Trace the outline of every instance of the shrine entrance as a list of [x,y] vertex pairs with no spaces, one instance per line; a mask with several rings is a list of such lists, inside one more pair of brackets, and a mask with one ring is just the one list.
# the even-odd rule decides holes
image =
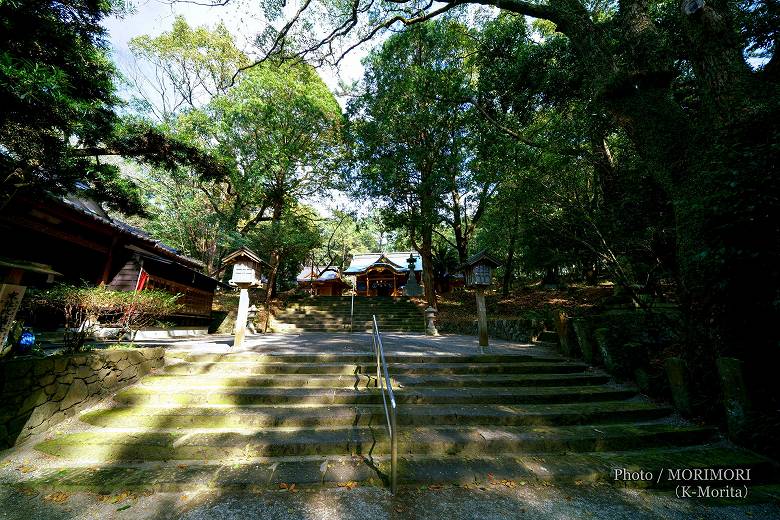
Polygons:
[[370,286],[376,296],[392,296],[395,292],[393,279],[381,279],[379,280],[371,280]]

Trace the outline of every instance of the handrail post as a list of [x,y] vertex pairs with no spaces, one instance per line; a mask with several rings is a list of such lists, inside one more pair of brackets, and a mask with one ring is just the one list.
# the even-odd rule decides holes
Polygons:
[[354,305],[354,295],[355,297],[354,290],[353,291],[351,295],[351,301],[350,322],[350,333],[354,332],[353,331],[353,325]]
[[397,461],[398,441],[397,418],[397,411],[394,399],[391,403],[392,412],[391,415],[391,473],[390,481],[391,487],[391,493],[395,495],[397,488]]

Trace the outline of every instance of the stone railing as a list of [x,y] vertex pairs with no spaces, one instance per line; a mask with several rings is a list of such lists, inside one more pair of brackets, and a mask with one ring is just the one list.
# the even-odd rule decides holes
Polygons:
[[20,442],[31,435],[42,433],[52,426],[86,408],[117,389],[133,383],[153,369],[164,365],[164,350],[159,347],[138,349],[94,351],[72,355],[58,355],[42,358],[19,358],[0,363],[0,384],[2,400],[0,407],[0,447],[8,447]]

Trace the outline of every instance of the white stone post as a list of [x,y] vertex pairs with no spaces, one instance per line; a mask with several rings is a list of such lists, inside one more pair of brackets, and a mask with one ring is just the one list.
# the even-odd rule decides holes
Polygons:
[[233,347],[239,347],[242,345],[246,331],[246,327],[248,318],[249,304],[249,300],[248,289],[245,287],[240,287],[239,303],[236,320],[234,331],[234,340]]

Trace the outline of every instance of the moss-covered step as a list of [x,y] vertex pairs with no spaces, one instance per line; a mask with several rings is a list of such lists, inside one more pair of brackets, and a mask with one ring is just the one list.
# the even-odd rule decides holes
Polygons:
[[[101,431],[60,435],[36,445],[37,450],[62,458],[87,461],[156,460],[240,460],[244,458],[315,455],[363,455],[389,453],[389,440],[382,423],[372,427],[321,428],[308,430],[292,429],[271,429],[207,432],[175,432],[138,429],[134,432]],[[399,453],[416,454],[478,456],[503,453],[612,451],[664,446],[685,446],[710,440],[714,432],[708,428],[649,423],[645,424],[624,424],[553,427],[410,427],[399,430]]]
[[[206,353],[187,351],[168,350],[165,354],[167,361],[173,361],[178,360],[190,362],[208,363],[223,362],[284,363],[313,363],[371,364],[375,363],[375,356],[372,352],[360,353],[326,354],[270,354],[249,352],[229,353]],[[400,354],[392,354],[386,353],[385,360],[391,365],[398,363],[467,363],[471,364],[484,363],[496,364],[503,363],[517,363],[526,361],[545,362],[560,362],[566,359],[547,351],[533,350],[533,353],[523,354],[448,355]]]
[[57,467],[46,471],[39,477],[22,481],[18,485],[42,491],[49,490],[114,494],[123,491],[134,491],[179,492],[205,488],[229,491],[253,491],[265,489],[278,489],[282,486],[317,487],[359,482],[363,486],[369,485],[386,486],[390,463],[386,458],[340,457],[331,456],[327,457],[315,456],[291,459],[265,459],[225,463],[189,461],[185,464],[147,463],[118,463],[73,467]]
[[[167,390],[179,390],[199,388],[270,387],[303,388],[369,388],[377,386],[376,375],[325,375],[303,374],[280,374],[245,376],[195,375],[168,375],[146,377],[141,386]],[[609,377],[602,373],[576,373],[566,374],[444,375],[431,375],[427,376],[407,375],[392,378],[393,388],[406,387],[531,387],[600,385],[609,381]]]
[[[368,362],[361,364],[334,362],[312,363],[268,362],[259,363],[250,361],[221,361],[217,362],[185,362],[166,365],[163,372],[174,374],[353,374],[373,374],[376,370],[375,363]],[[512,363],[464,363],[460,362],[444,363],[394,363],[388,368],[392,376],[404,374],[462,374],[563,373],[583,372],[588,366],[577,362],[547,362],[527,361]]]
[[[400,456],[399,461],[399,479],[402,485],[426,485],[434,483],[490,487],[507,485],[510,481],[515,485],[555,484],[566,485],[595,482],[627,487],[672,488],[678,484],[667,478],[626,482],[615,478],[615,469],[642,470],[655,474],[669,468],[710,469],[741,468],[750,470],[749,497],[771,501],[777,500],[777,487],[762,484],[777,480],[776,463],[753,453],[725,445],[712,445],[686,448],[656,448],[627,452],[611,453],[508,455],[475,458],[416,456]],[[22,486],[40,490],[85,491],[103,494],[142,490],[178,492],[199,488],[230,490],[247,490],[274,489],[295,483],[297,487],[324,486],[356,481],[363,485],[383,485],[389,472],[388,457],[379,455],[371,457],[353,457],[319,456],[290,459],[259,459],[226,463],[189,461],[185,463],[123,463],[51,468],[39,477],[20,482]]]
[[141,387],[170,391],[189,391],[195,388],[202,389],[250,387],[321,388],[368,388],[377,386],[375,375],[351,375],[279,374],[245,376],[194,375],[168,375],[149,376],[143,379]]
[[597,385],[607,383],[610,379],[607,374],[595,372],[582,372],[584,373],[544,374],[504,374],[492,375],[488,374],[416,375],[399,375],[394,378],[404,387],[519,387],[574,386]]
[[[218,428],[226,429],[235,428],[350,426],[364,426],[382,424],[385,419],[383,405],[364,405],[288,406],[257,405],[253,406],[155,407],[132,406],[90,411],[81,415],[81,420],[91,425],[114,428],[195,428],[199,429]],[[496,426],[597,424],[636,421],[648,421],[668,416],[672,408],[642,402],[616,401],[614,402],[511,406],[505,405],[423,405],[406,406],[399,409],[398,423],[403,426],[466,425],[489,425]]]
[[[277,387],[255,388],[190,388],[175,392],[162,392],[156,389],[140,386],[120,390],[113,399],[119,403],[174,406],[203,405],[303,404],[378,404],[382,402],[382,394],[377,388],[358,388],[354,389],[338,388],[281,388]],[[511,404],[588,402],[626,399],[635,396],[634,388],[615,385],[598,386],[541,387],[487,388],[399,388],[395,390],[396,401],[401,405],[414,404]]]

